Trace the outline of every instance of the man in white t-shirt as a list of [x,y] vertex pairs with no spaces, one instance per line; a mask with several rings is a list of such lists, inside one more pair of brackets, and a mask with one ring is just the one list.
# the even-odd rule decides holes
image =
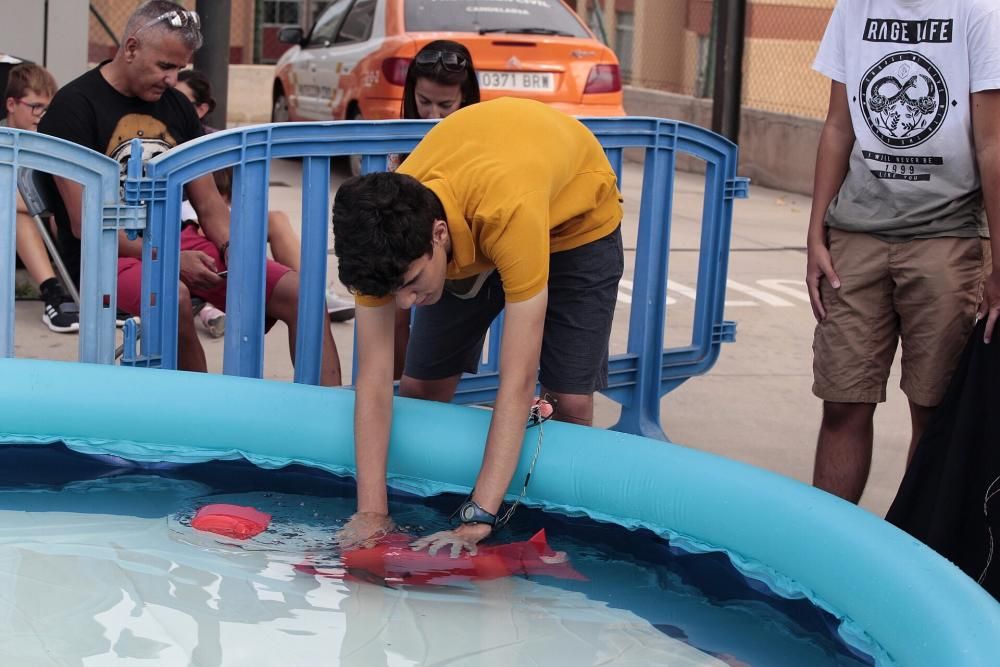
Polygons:
[[902,340],[902,388],[909,401],[912,423],[911,455],[933,408],[939,403],[977,316],[988,316],[987,343],[1000,307],[1000,277],[992,258],[1000,256],[1000,0],[838,0],[813,67],[832,80],[830,106],[819,144],[808,238],[807,284],[817,324],[814,341],[814,393],[824,401],[813,480],[816,486],[856,503],[861,498],[871,466],[874,407],[884,400],[889,372],[898,341]]

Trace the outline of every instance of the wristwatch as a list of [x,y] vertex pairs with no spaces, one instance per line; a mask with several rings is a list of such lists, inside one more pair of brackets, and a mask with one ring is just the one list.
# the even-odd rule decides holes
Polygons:
[[488,512],[470,498],[461,505],[458,511],[458,516],[462,524],[485,524],[491,527],[495,527],[497,519],[496,515]]

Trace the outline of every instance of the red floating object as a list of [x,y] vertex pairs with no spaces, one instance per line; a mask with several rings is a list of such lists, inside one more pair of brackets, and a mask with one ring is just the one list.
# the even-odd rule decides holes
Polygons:
[[[528,541],[492,546],[480,546],[475,557],[465,553],[456,558],[451,558],[447,547],[432,556],[425,550],[415,551],[409,546],[414,538],[400,534],[390,535],[374,547],[346,552],[342,556],[347,579],[406,585],[430,585],[472,580],[487,580],[519,575],[542,575],[566,579],[587,580],[569,564],[565,553],[553,551],[549,546],[543,528]],[[311,574],[341,578],[345,578],[342,572],[301,564],[295,569]]]
[[536,396],[533,400],[531,409],[531,413],[534,418],[537,415],[536,419],[543,421],[547,420],[553,416],[554,409],[550,401]]
[[250,507],[228,504],[212,504],[201,507],[196,513],[191,524],[195,529],[237,539],[248,539],[257,535],[267,529],[271,519],[271,515]]

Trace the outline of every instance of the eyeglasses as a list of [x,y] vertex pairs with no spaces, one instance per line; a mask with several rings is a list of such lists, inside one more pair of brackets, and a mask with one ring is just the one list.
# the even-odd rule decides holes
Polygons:
[[418,53],[415,59],[415,64],[425,67],[430,67],[435,65],[440,62],[443,69],[452,72],[459,72],[464,70],[468,63],[468,59],[464,56],[458,53],[452,51],[430,50],[426,50]]
[[48,111],[48,105],[41,103],[28,103],[18,98],[16,102],[30,108],[31,112],[34,117],[41,117]]
[[196,11],[184,10],[173,10],[164,13],[140,27],[134,34],[138,34],[142,30],[152,26],[163,21],[173,28],[178,29],[191,26],[196,29],[200,29],[200,17]]

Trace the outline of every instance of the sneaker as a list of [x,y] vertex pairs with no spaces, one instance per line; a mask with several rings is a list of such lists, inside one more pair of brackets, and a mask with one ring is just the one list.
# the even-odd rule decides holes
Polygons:
[[72,300],[64,296],[62,300],[51,299],[46,301],[43,308],[42,321],[51,331],[59,333],[71,333],[79,331],[79,308]]
[[122,328],[124,325],[126,319],[132,318],[139,322],[139,315],[133,315],[119,308],[116,311],[116,318],[115,322],[117,328]]
[[212,338],[219,338],[224,336],[225,332],[225,320],[226,316],[224,312],[211,305],[206,303],[198,310],[198,317],[202,324],[206,329]]
[[355,304],[353,300],[348,300],[338,297],[331,288],[326,294],[327,308],[330,320],[334,322],[343,322],[351,320],[355,317]]

